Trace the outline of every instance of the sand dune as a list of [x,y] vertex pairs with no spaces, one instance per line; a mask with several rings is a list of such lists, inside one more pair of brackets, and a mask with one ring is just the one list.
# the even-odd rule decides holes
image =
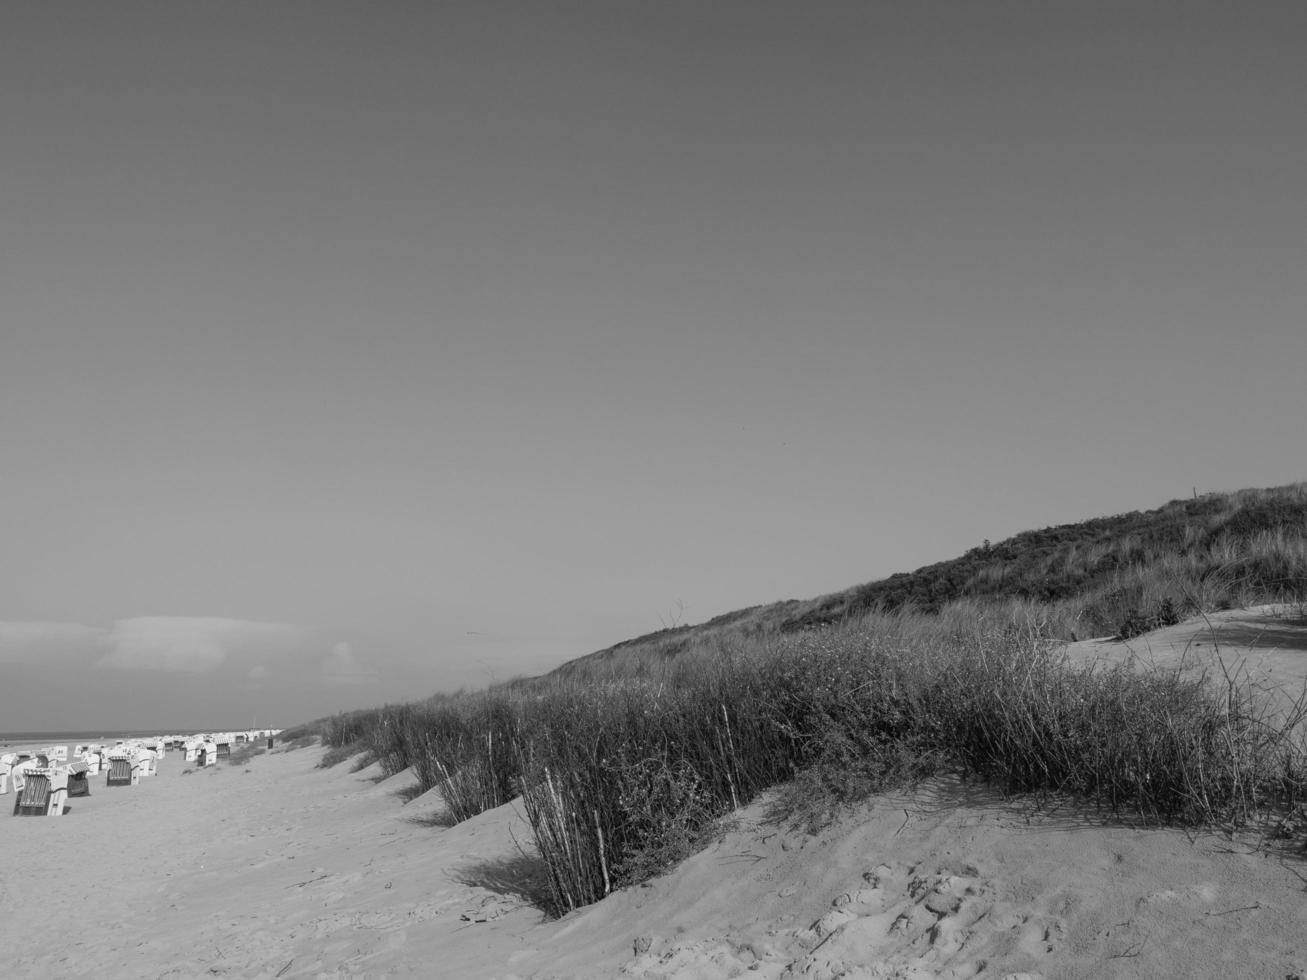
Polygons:
[[1180,668],[1193,674],[1202,672],[1219,681],[1227,676],[1249,682],[1268,693],[1273,692],[1282,704],[1302,698],[1307,686],[1307,617],[1298,606],[1266,605],[1245,609],[1227,610],[1196,618],[1125,641],[1108,638],[1069,643],[1067,650],[1073,657],[1084,660],[1101,660],[1112,663],[1132,661],[1145,665]]
[[[955,780],[937,779],[910,793],[877,796],[815,836],[769,822],[765,799],[737,813],[714,843],[670,874],[553,922],[524,900],[539,869],[516,847],[530,838],[513,804],[449,829],[435,824],[441,801],[434,793],[412,798],[413,780],[406,774],[379,781],[377,769],[316,769],[322,750],[301,748],[187,774],[178,754],[169,754],[156,777],[130,789],[105,789],[102,776],[62,819],[4,819],[0,837],[5,863],[0,899],[5,977],[177,977],[721,978],[739,976],[829,978],[1307,977],[1307,859],[1255,835],[1134,828],[1069,805],[1040,807]],[[1307,654],[1284,645],[1288,664]]]

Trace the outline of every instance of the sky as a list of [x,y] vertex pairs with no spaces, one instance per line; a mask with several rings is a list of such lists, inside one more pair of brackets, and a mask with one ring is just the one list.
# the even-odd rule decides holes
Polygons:
[[1019,531],[1156,506],[1189,494],[1303,480],[1307,386],[1307,7],[1300,3],[796,2],[150,2],[5,4],[0,31],[0,731],[289,725],[327,714],[529,675],[635,635],[773,600],[811,597],[932,563]]

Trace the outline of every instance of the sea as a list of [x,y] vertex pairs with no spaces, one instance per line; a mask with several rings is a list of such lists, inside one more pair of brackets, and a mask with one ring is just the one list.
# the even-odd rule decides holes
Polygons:
[[175,729],[151,729],[63,731],[39,732],[28,731],[0,732],[0,749],[23,747],[80,743],[111,744],[117,741],[173,735],[187,736],[197,733],[246,731],[246,726],[230,727]]

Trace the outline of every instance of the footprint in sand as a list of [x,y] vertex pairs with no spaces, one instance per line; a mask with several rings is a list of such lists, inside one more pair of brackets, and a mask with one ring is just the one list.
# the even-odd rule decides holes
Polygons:
[[721,980],[741,976],[776,976],[783,962],[769,946],[750,943],[737,943],[724,938],[712,938],[695,942],[676,944],[664,949],[653,937],[643,937],[650,939],[645,949],[621,970],[621,976],[644,980],[670,980],[674,978],[694,977],[698,980]]
[[1010,980],[1045,980],[1041,974],[1027,970],[1063,944],[1067,927],[1059,917],[1016,914],[997,907],[994,885],[972,864],[951,864],[928,867],[883,864],[863,874],[861,885],[836,896],[829,910],[806,928],[768,933],[775,941],[765,949],[732,942],[722,937],[670,946],[647,942],[623,971],[624,976],[651,978],[689,976],[712,978],[746,975],[823,980],[967,980],[982,974]]
[[833,909],[808,928],[795,933],[796,946],[807,951],[790,963],[782,976],[829,980],[841,977],[890,978],[941,977],[959,980],[980,974],[989,965],[985,957],[973,955],[969,947],[977,925],[993,908],[993,890],[973,865],[941,866],[929,871],[913,866],[880,865],[862,876],[866,887],[852,890],[836,898]]
[[1062,946],[1065,940],[1066,928],[1064,921],[1056,917],[1051,918],[1035,915],[1027,915],[1021,917],[1019,922],[1011,927],[1012,931],[1017,933],[1016,949],[1020,952],[1036,958],[1042,957],[1054,952]]
[[497,894],[489,894],[481,897],[461,913],[460,918],[465,921],[477,923],[491,921],[522,907],[524,903],[520,900]]

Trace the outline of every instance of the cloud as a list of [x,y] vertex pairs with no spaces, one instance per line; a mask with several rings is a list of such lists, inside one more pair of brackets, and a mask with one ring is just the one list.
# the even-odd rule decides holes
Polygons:
[[378,679],[377,672],[363,666],[353,652],[349,644],[345,642],[339,642],[334,647],[331,653],[321,661],[322,677],[325,684],[333,686],[356,685],[375,683]]
[[77,623],[46,621],[18,621],[14,622],[0,622],[0,663],[50,663],[66,658],[69,654],[92,653],[105,636],[106,630]]
[[181,617],[141,617],[116,621],[103,641],[111,650],[95,664],[98,668],[132,670],[156,670],[204,674],[215,672],[232,654],[248,652],[273,653],[294,649],[306,640],[309,632],[301,626],[219,618]]

